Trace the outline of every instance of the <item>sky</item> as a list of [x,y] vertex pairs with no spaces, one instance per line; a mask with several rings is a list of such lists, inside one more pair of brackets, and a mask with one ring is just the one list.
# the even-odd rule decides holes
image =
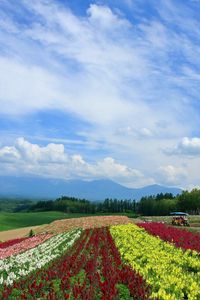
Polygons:
[[129,187],[140,187],[152,184],[160,184],[190,189],[200,186],[200,14],[200,0],[120,0],[116,1],[64,0],[0,0],[0,175],[17,176],[36,176],[60,179],[79,179],[88,180],[108,178]]

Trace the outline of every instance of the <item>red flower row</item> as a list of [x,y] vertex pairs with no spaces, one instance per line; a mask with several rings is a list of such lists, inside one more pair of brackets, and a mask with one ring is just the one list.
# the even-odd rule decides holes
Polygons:
[[2,249],[6,248],[10,246],[12,246],[18,243],[19,243],[24,240],[28,238],[26,237],[22,237],[24,238],[19,238],[10,240],[0,243],[0,249]]
[[141,276],[121,261],[120,255],[117,249],[109,231],[107,228],[99,228],[97,229],[88,229],[83,232],[80,238],[68,252],[61,258],[53,262],[47,269],[43,269],[25,279],[14,283],[13,287],[4,287],[0,294],[1,299],[10,299],[14,296],[18,299],[39,299],[39,298],[51,300],[58,299],[72,299],[92,300],[96,299],[103,300],[120,299],[126,297],[126,299],[145,300],[149,299],[150,292],[149,287]]
[[174,243],[176,246],[186,250],[189,249],[194,250],[198,252],[200,252],[200,234],[196,234],[188,231],[186,230],[179,229],[166,225],[162,223],[151,222],[149,223],[143,223],[137,224],[138,226],[143,227],[146,231],[152,235],[157,236],[159,236],[162,240]]

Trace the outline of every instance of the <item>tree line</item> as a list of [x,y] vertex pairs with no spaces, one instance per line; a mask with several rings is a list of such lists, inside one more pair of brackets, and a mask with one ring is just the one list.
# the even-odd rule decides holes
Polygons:
[[35,204],[30,207],[28,211],[54,211],[52,210],[61,211],[67,213],[83,213],[87,214],[104,213],[132,213],[136,212],[136,208],[137,204],[135,200],[128,200],[106,199],[102,202],[92,202],[88,200],[84,199],[80,199],[72,197],[62,196],[54,201],[50,200],[46,201],[39,201]]
[[161,193],[154,196],[150,196],[142,197],[139,202],[133,199],[117,200],[119,199],[111,199],[107,198],[102,202],[92,202],[88,200],[84,199],[79,199],[72,197],[63,196],[55,200],[43,201],[39,201],[35,204],[31,205],[29,209],[31,211],[61,211],[67,213],[82,213],[86,214],[105,213],[130,213],[148,216],[155,215],[169,215],[170,212],[181,211],[186,212],[192,214],[200,214],[200,190],[194,188],[191,192],[187,191],[183,191],[180,195],[174,196],[170,193]]
[[183,191],[179,196],[178,194],[175,198],[172,194],[159,194],[156,196],[142,197],[139,203],[138,209],[138,213],[142,215],[151,216],[167,215],[171,212],[179,211],[186,212],[190,214],[200,214],[200,190],[196,189],[191,190],[193,191]]

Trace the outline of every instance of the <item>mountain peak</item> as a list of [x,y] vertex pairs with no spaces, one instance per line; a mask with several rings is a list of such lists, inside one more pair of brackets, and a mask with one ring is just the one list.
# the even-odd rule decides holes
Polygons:
[[171,193],[175,195],[181,192],[181,190],[177,188],[171,188],[163,186],[156,184],[139,188],[129,188],[115,182],[109,179],[104,178],[91,181],[76,180],[72,180],[66,181],[64,180],[34,177],[24,177],[0,176],[0,195],[10,197],[8,196],[13,196],[33,198],[44,198],[54,199],[59,197],[63,195],[75,197],[80,198],[84,198],[93,201],[104,200],[105,198],[128,199],[132,199],[139,200],[143,196],[155,195],[159,193]]

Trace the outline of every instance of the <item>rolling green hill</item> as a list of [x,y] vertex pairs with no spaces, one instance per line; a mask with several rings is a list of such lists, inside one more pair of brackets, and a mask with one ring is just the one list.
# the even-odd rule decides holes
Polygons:
[[50,211],[52,212],[46,212],[16,213],[8,213],[4,212],[0,213],[0,231],[9,230],[24,227],[39,225],[46,224],[58,219],[61,219],[79,217],[84,216],[81,214],[68,214],[60,212]]
[[[48,211],[46,212],[33,212],[13,213],[1,212],[0,215],[0,231],[9,230],[25,227],[41,225],[50,223],[54,221],[54,220],[65,219],[83,217],[94,216],[93,214],[70,213],[66,213],[54,211]],[[133,217],[133,213],[97,213],[95,216],[99,215],[125,215],[129,217]]]

